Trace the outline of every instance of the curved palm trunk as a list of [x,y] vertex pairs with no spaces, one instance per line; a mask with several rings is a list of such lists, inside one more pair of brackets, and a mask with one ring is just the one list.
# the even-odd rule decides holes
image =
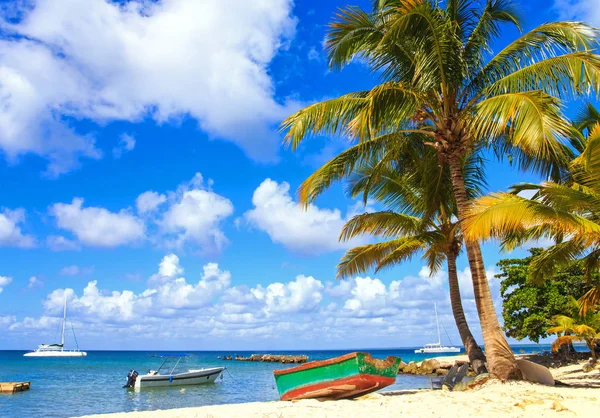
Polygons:
[[486,373],[487,371],[485,364],[485,355],[473,336],[470,330],[465,317],[461,299],[456,263],[457,257],[455,253],[447,256],[448,270],[448,275],[450,298],[453,314],[461,339],[466,351],[472,367],[476,374]]
[[[489,372],[491,376],[502,380],[517,379],[522,379],[522,375],[518,367],[513,353],[501,329],[493,303],[485,271],[480,247],[478,242],[467,241],[465,244],[472,276],[475,300],[481,326]],[[454,196],[457,205],[459,222],[463,219],[469,203],[466,191],[460,156],[454,155],[448,159]]]

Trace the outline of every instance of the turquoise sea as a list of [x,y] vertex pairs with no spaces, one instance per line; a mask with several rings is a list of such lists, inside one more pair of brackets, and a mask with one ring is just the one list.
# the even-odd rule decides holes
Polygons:
[[[22,357],[25,351],[0,351],[0,381],[31,381],[31,390],[13,395],[0,394],[0,417],[68,417],[104,413],[164,409],[230,403],[277,400],[278,396],[273,377],[273,370],[293,366],[270,363],[228,361],[218,360],[218,356],[239,354],[247,357],[253,352],[222,352],[210,351],[188,352],[189,356],[185,367],[194,368],[220,365],[227,368],[217,383],[189,387],[144,389],[140,391],[123,389],[128,371],[133,368],[142,373],[148,369],[158,367],[159,359],[151,357],[159,352],[125,351],[88,351],[88,356],[83,358],[62,359]],[[310,361],[334,357],[353,351],[369,351],[374,357],[384,358],[389,355],[400,356],[405,362],[423,360],[427,355],[414,354],[414,349],[402,348],[385,350],[309,351],[274,351],[270,354],[307,354]],[[427,388],[430,384],[429,377],[401,375],[388,390],[399,389]],[[545,345],[514,346],[515,352],[537,352],[550,349]]]

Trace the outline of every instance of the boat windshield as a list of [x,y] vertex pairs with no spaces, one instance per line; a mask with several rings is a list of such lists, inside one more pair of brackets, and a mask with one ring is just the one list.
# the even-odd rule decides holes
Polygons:
[[63,349],[63,345],[61,344],[42,344],[38,346],[38,350],[41,351],[60,351]]
[[178,354],[176,355],[164,355],[154,356],[162,359],[163,361],[159,368],[156,370],[157,374],[166,374],[170,375],[175,374],[175,372],[187,371],[188,370],[178,367],[180,363],[185,362],[188,356],[187,354]]

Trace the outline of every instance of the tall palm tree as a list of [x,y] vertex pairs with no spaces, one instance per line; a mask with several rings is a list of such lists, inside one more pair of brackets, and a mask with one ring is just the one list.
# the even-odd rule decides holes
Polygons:
[[[374,267],[376,271],[401,263],[421,252],[432,275],[439,271],[444,260],[446,261],[451,305],[456,325],[473,369],[478,374],[487,372],[484,354],[471,332],[467,323],[461,299],[456,262],[462,246],[462,237],[457,223],[453,218],[457,207],[453,204],[448,170],[441,169],[437,163],[436,152],[417,143],[404,157],[402,161],[395,161],[387,167],[381,167],[378,160],[360,169],[352,179],[350,191],[353,197],[362,194],[365,201],[371,196],[391,210],[357,215],[347,222],[340,235],[340,240],[346,241],[364,233],[385,239],[385,241],[356,247],[347,251],[338,265],[338,278],[344,278],[368,271]],[[483,173],[470,159],[466,170],[470,197],[480,195],[483,183]],[[413,169],[400,172],[393,167],[397,164]]]
[[[589,277],[600,269],[600,113],[590,104],[582,113],[575,125],[582,130],[578,133],[574,131],[573,146],[579,154],[571,163],[560,183],[548,181],[539,184],[521,184],[513,186],[511,193],[497,193],[478,199],[470,209],[465,225],[467,235],[472,238],[486,239],[490,237],[497,237],[504,240],[503,245],[510,250],[528,240],[546,238],[552,239],[556,243],[537,255],[530,265],[529,276],[533,282],[539,282],[552,273],[556,267],[563,265],[574,259],[581,258],[585,269]],[[587,311],[594,308],[600,304],[600,287],[593,287],[580,299],[581,315],[586,315]],[[524,191],[532,194],[531,198],[519,196]]]
[[[502,24],[521,26],[510,0],[487,0],[483,6],[473,0],[447,0],[443,3],[433,0],[375,0],[371,13],[352,6],[340,11],[330,28],[325,42],[331,69],[339,69],[358,58],[380,75],[383,82],[370,90],[351,93],[306,107],[286,119],[281,128],[287,132],[285,141],[295,149],[306,136],[317,134],[330,135],[344,133],[358,143],[327,163],[307,179],[300,188],[300,200],[307,204],[334,182],[344,178],[358,165],[375,155],[384,160],[389,151],[401,146],[408,135],[417,134],[437,152],[440,163],[449,167],[459,222],[463,220],[469,205],[462,168],[465,158],[482,147],[493,147],[499,155],[510,154],[521,168],[557,174],[555,167],[564,163],[568,153],[563,143],[571,128],[561,113],[561,99],[600,90],[600,57],[592,53],[597,44],[595,29],[578,22],[546,23],[519,37],[494,56],[490,54],[492,42],[499,37]],[[475,297],[491,376],[502,379],[521,378],[514,356],[501,330],[493,304],[479,244],[475,241],[466,241],[465,246],[472,274]]]

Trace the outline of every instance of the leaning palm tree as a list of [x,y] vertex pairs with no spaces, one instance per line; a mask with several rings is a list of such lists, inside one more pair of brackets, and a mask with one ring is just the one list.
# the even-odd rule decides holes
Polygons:
[[[600,113],[589,105],[575,125],[582,130],[578,133],[574,131],[573,147],[581,154],[571,162],[560,183],[548,181],[537,184],[521,184],[513,186],[511,193],[496,193],[478,199],[471,208],[464,224],[467,236],[473,238],[486,239],[491,237],[502,238],[505,249],[513,249],[526,241],[545,238],[556,242],[533,259],[529,269],[529,278],[534,282],[541,282],[559,266],[564,265],[574,259],[581,259],[588,278],[600,269]],[[592,287],[580,300],[581,315],[600,305],[600,287]],[[531,194],[530,198],[522,196],[523,192]]]
[[[339,69],[358,58],[382,77],[382,83],[369,90],[352,93],[306,107],[286,119],[282,124],[286,142],[295,149],[306,136],[344,134],[358,142],[316,171],[300,187],[300,200],[307,204],[333,183],[344,178],[365,161],[375,156],[383,161],[412,134],[419,135],[424,143],[436,150],[439,162],[450,170],[452,187],[458,218],[461,223],[470,204],[466,190],[463,166],[465,159],[481,148],[493,148],[499,156],[508,155],[522,168],[555,175],[568,157],[564,142],[571,128],[561,113],[561,99],[600,90],[600,57],[592,52],[597,45],[596,30],[580,22],[559,22],[543,24],[519,37],[495,55],[490,55],[492,42],[499,37],[502,24],[521,26],[510,0],[487,0],[483,6],[472,0],[448,0],[443,3],[433,0],[375,0],[372,13],[353,7],[342,10],[331,25],[325,42],[331,69]],[[465,243],[490,373],[500,379],[522,378],[514,356],[501,330],[491,297],[479,244],[470,240]]]
[[[457,209],[452,200],[448,171],[440,168],[434,151],[416,143],[407,153],[402,162],[396,161],[384,168],[376,161],[358,170],[351,180],[350,192],[353,197],[362,194],[365,201],[371,196],[391,210],[356,215],[345,224],[339,240],[346,241],[360,235],[366,234],[385,239],[385,241],[356,247],[347,251],[338,265],[338,278],[342,279],[366,272],[373,268],[377,271],[402,263],[419,253],[423,254],[431,275],[439,271],[446,260],[451,305],[456,325],[473,369],[477,374],[486,373],[485,358],[483,352],[473,336],[467,323],[461,299],[458,277],[457,259],[462,247],[462,237],[454,215]],[[483,179],[481,170],[470,160],[466,170],[470,197],[481,194]],[[399,163],[406,169],[410,164],[411,170],[400,172],[393,167]]]

